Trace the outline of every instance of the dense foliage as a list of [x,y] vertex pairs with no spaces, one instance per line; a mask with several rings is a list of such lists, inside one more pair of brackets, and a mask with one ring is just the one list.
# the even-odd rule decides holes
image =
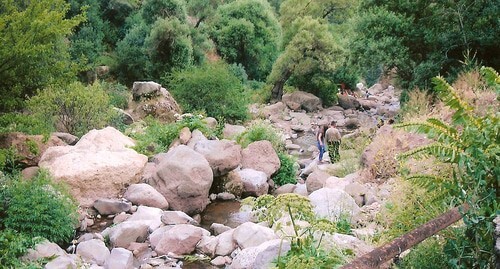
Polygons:
[[449,242],[456,244],[461,255],[455,257],[455,266],[461,268],[483,268],[492,267],[494,263],[493,236],[494,231],[493,220],[498,212],[498,177],[500,169],[497,164],[500,153],[499,141],[500,137],[498,110],[498,90],[500,86],[500,77],[492,68],[482,68],[481,71],[486,82],[497,95],[490,104],[482,104],[481,109],[488,113],[481,113],[461,97],[459,93],[442,78],[437,76],[434,80],[435,89],[443,103],[453,111],[450,124],[436,118],[430,118],[423,122],[417,122],[401,123],[399,127],[412,128],[435,140],[435,142],[415,149],[401,156],[405,157],[418,155],[431,156],[442,162],[453,164],[453,177],[449,179],[432,175],[413,175],[409,178],[420,180],[424,185],[440,189],[447,192],[457,200],[454,202],[467,204],[470,208],[464,211],[464,222],[466,226],[465,236],[459,240],[451,238]]
[[247,1],[239,0],[224,5],[219,8],[213,22],[213,28],[211,36],[215,43],[218,53],[229,63],[238,63],[243,65],[250,79],[263,80],[269,73],[274,62],[278,55],[278,50],[280,46],[281,29],[277,20],[269,4],[263,0],[255,0]]
[[54,184],[47,171],[41,171],[37,176],[30,181],[22,180],[17,177],[1,177],[0,196],[2,202],[0,209],[0,215],[3,216],[0,222],[2,228],[14,230],[30,237],[44,237],[52,242],[61,243],[69,242],[74,237],[77,218],[77,209],[76,205],[61,185]]
[[239,79],[231,72],[226,64],[216,63],[198,67],[194,67],[180,71],[174,72],[168,79],[168,84],[172,93],[175,98],[181,105],[185,111],[205,111],[207,115],[215,118],[222,117],[229,121],[233,121],[244,120],[248,118],[247,105],[248,105],[243,85]]
[[21,106],[25,95],[33,94],[36,89],[43,88],[57,81],[67,81],[73,79],[77,67],[71,62],[68,43],[65,39],[70,35],[75,26],[82,22],[84,17],[80,15],[70,18],[65,18],[70,6],[63,0],[20,1],[8,0],[1,0],[0,5],[0,39],[3,43],[0,47],[0,97],[0,111],[10,111]]
[[99,83],[96,83],[87,87],[78,82],[76,82],[64,87],[51,87],[39,92],[28,101],[28,107],[40,122],[44,122],[48,126],[70,133],[77,135],[82,135],[94,128],[103,128],[109,121],[113,115],[113,111],[110,106],[108,94],[104,91]]

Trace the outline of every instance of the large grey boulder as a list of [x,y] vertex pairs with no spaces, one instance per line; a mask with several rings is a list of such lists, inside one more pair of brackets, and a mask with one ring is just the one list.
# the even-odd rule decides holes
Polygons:
[[69,187],[70,194],[83,206],[92,206],[95,200],[103,198],[114,198],[119,197],[125,187],[130,184],[137,183],[147,162],[147,156],[135,152],[131,147],[135,145],[134,141],[112,127],[108,127],[100,130],[93,130],[83,136],[75,146],[60,146],[48,148],[46,152],[42,155],[39,165],[42,168],[48,169],[55,180],[65,182]]
[[170,206],[164,196],[151,186],[144,183],[139,184],[133,184],[128,187],[124,195],[124,198],[137,205],[142,205],[146,206],[159,208],[166,209]]
[[277,239],[273,239],[275,240],[268,241],[258,246],[246,248],[241,251],[237,255],[233,260],[232,264],[227,268],[232,269],[246,269],[250,268],[255,269],[266,269],[271,267],[271,264],[277,257],[286,255],[291,248],[290,242],[285,240]]
[[236,168],[240,165],[241,161],[241,146],[237,144],[233,141],[227,140],[204,140],[206,141],[201,141],[195,144],[194,149],[197,152],[202,154],[206,159],[209,163],[212,169],[214,176],[219,176],[227,174],[230,171]]
[[166,158],[157,166],[157,170],[154,174],[150,184],[162,194],[168,201],[171,209],[182,211],[190,215],[196,214],[202,212],[209,203],[208,194],[213,181],[213,174],[209,164],[205,157],[199,153],[184,145],[181,145],[170,150],[167,154]]
[[145,222],[137,221],[126,221],[110,228],[109,233],[102,233],[105,235],[109,235],[110,242],[112,247],[120,247],[127,248],[133,242],[144,242],[148,234],[148,230],[149,226]]
[[242,133],[246,131],[246,129],[244,126],[238,125],[234,125],[228,124],[226,123],[223,130],[223,138],[226,139],[233,139]]
[[301,108],[302,108],[308,112],[313,112],[318,110],[322,108],[322,104],[321,99],[310,93],[305,92],[301,91],[294,91],[296,92],[284,94],[281,101],[291,108],[295,106],[295,104],[299,104]]
[[127,219],[127,221],[131,222],[135,221],[147,224],[149,230],[153,231],[162,225],[161,217],[162,217],[163,212],[164,211],[158,208],[145,206],[139,206],[136,211],[132,216]]
[[131,204],[128,202],[120,200],[112,199],[99,199],[94,202],[94,208],[96,208],[99,213],[103,215],[112,215],[120,213],[129,211],[131,208]]
[[265,140],[257,141],[250,144],[244,149],[242,151],[242,168],[249,168],[267,173],[266,174],[269,179],[273,174],[277,172],[281,165],[279,158],[276,152],[272,146],[271,142]]
[[147,82],[142,82],[138,81],[133,83],[132,91],[133,99],[137,101],[142,98],[151,98],[160,95],[160,93],[161,85],[157,83],[151,81]]
[[337,95],[338,99],[338,105],[344,109],[357,109],[361,107],[361,106],[359,102],[355,97],[348,95]]

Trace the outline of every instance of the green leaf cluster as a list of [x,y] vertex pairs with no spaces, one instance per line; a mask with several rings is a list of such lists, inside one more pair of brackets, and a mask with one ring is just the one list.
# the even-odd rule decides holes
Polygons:
[[291,156],[287,154],[282,152],[278,152],[278,156],[280,160],[280,168],[272,178],[275,183],[279,186],[282,186],[286,184],[293,184],[297,183],[296,177],[297,173],[297,169],[295,165],[295,159]]
[[32,95],[36,89],[40,89],[58,81],[66,82],[74,78],[76,67],[70,60],[69,47],[66,39],[74,29],[85,18],[81,14],[68,19],[66,16],[70,6],[63,0],[18,1],[12,0],[1,0],[0,5],[0,39],[2,43],[0,47],[0,97],[0,111],[8,111],[21,107],[25,95]]
[[[445,163],[453,164],[454,169],[453,178],[447,179],[423,176],[419,179],[434,179],[433,185],[447,185],[451,194],[461,203],[467,203],[471,208],[464,213],[464,222],[467,228],[467,239],[472,248],[468,248],[466,253],[459,257],[461,266],[470,267],[482,267],[493,264],[493,219],[499,212],[497,197],[498,193],[500,169],[498,165],[500,150],[499,144],[500,136],[498,111],[493,111],[483,116],[478,115],[469,104],[462,99],[456,90],[440,77],[436,77],[433,81],[435,85],[435,89],[443,103],[454,111],[450,124],[432,117],[424,122],[412,122],[399,124],[398,127],[411,129],[425,134],[436,142],[412,150],[400,156],[402,158],[413,156],[433,156]],[[498,74],[490,69],[483,68],[482,71],[489,83],[498,85]]]
[[218,53],[229,63],[239,63],[243,65],[250,79],[262,80],[268,75],[271,70],[273,63],[278,56],[280,46],[281,30],[280,26],[268,2],[261,0],[252,0],[248,1],[238,0],[219,7],[215,16],[211,24],[211,37],[215,42]]
[[39,93],[28,100],[28,107],[38,120],[55,129],[64,131],[79,136],[84,134],[93,128],[98,129],[103,127],[108,123],[114,112],[111,108],[108,95],[103,89],[100,83],[95,83],[89,86],[85,86],[79,82],[75,82],[66,86],[53,86],[38,92]]
[[199,130],[207,137],[211,137],[215,136],[214,130],[208,128],[206,124],[202,121],[202,117],[195,115],[191,117],[186,117],[179,121],[169,124],[165,124],[153,118],[146,118],[146,122],[147,126],[143,132],[137,133],[131,135],[136,141],[136,146],[133,148],[138,152],[148,156],[152,156],[158,153],[167,152],[170,146],[179,136],[180,131],[185,127],[189,127],[190,131]]
[[266,122],[257,120],[252,123],[245,131],[236,137],[236,141],[244,148],[245,148],[250,144],[257,141],[268,140],[272,145],[276,152],[285,152],[285,145],[283,140],[279,133],[279,131],[273,127],[273,126]]
[[30,237],[42,237],[47,239],[52,242],[61,243],[69,242],[74,236],[77,219],[77,208],[76,204],[68,194],[67,190],[62,185],[54,184],[48,172],[41,170],[39,174],[30,181],[22,180],[16,177],[6,178],[2,178],[0,193],[2,204],[0,208],[0,214],[3,215],[0,224],[3,228],[14,230]]
[[[324,219],[318,219],[315,215],[311,204],[308,198],[297,194],[287,193],[274,197],[270,195],[266,195],[255,198],[249,197],[244,200],[242,204],[249,204],[252,208],[252,213],[257,217],[259,221],[264,221],[277,230],[283,231],[283,218],[287,219],[287,223],[293,228],[293,234],[287,236],[291,241],[291,250],[283,257],[278,257],[274,268],[335,268],[345,263],[349,254],[334,249],[333,251],[327,252],[319,248],[324,233],[340,232],[342,226]],[[316,232],[320,234],[320,238],[317,242],[314,236]],[[303,222],[309,223],[305,226]]]
[[209,116],[217,118],[222,117],[230,122],[246,120],[248,118],[247,109],[248,103],[242,82],[229,70],[228,64],[218,63],[214,63],[195,67],[188,68],[181,71],[177,71],[167,78],[167,83],[172,94],[185,111],[204,111]]

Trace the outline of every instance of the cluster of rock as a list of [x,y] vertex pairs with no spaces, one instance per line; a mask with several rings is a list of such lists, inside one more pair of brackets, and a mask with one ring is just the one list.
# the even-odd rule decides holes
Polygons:
[[[370,251],[371,247],[359,239],[375,234],[375,228],[365,225],[373,221],[383,199],[389,195],[389,186],[363,183],[362,173],[355,173],[342,178],[331,176],[324,165],[320,165],[309,157],[299,160],[305,183],[289,184],[275,189],[272,177],[280,167],[280,160],[269,141],[257,141],[243,149],[231,139],[246,129],[242,126],[226,124],[223,133],[225,140],[209,140],[200,132],[183,129],[178,139],[166,153],[159,154],[149,159],[133,150],[134,141],[111,127],[91,131],[79,140],[63,134],[54,135],[51,143],[41,149],[27,166],[37,165],[50,171],[56,180],[66,182],[71,193],[83,209],[80,219],[80,230],[84,232],[97,228],[99,218],[112,220],[115,225],[101,232],[85,233],[76,240],[68,253],[49,242],[40,245],[25,258],[32,259],[57,255],[56,259],[47,264],[46,268],[80,268],[82,264],[89,268],[159,268],[182,267],[183,255],[199,254],[209,258],[213,266],[233,268],[266,268],[279,255],[284,255],[291,248],[284,235],[263,223],[246,222],[237,227],[228,227],[221,224],[212,224],[210,231],[199,227],[200,214],[213,199],[233,199],[245,196],[259,196],[272,192],[276,194],[295,193],[309,198],[317,216],[335,221],[344,216],[361,228],[354,230],[354,236],[334,234],[323,240],[322,247],[326,249],[336,247],[352,249],[358,255]],[[282,102],[253,110],[257,114],[262,115],[283,132],[290,153],[304,156],[304,151],[315,157],[316,151],[314,140],[299,145],[294,143],[305,137],[312,137],[316,125],[336,120],[345,134],[364,125],[375,126],[378,116],[391,116],[395,96],[385,96],[392,91],[381,91],[374,85],[366,97],[339,96],[339,105],[322,110],[320,99],[310,94],[299,92],[284,95]],[[164,89],[158,84],[134,84],[134,100],[156,102],[158,97],[166,98]],[[177,113],[175,99],[166,110]],[[138,111],[145,111],[143,106]]]

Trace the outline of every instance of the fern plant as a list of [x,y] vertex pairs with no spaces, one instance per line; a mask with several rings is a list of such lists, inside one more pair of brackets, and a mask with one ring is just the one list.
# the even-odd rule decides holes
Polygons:
[[[457,257],[456,267],[463,268],[487,268],[494,265],[493,238],[494,227],[492,221],[499,212],[498,205],[498,196],[500,167],[498,163],[500,155],[499,111],[494,111],[484,116],[478,116],[472,107],[459,96],[458,92],[441,77],[435,77],[433,81],[435,89],[443,103],[454,111],[450,124],[435,118],[430,118],[423,122],[409,122],[396,125],[396,127],[404,128],[425,134],[435,142],[416,148],[399,156],[400,159],[418,156],[433,156],[442,162],[454,164],[453,178],[449,179],[437,176],[421,175],[411,175],[411,179],[421,181],[422,185],[440,188],[446,188],[454,197],[458,204],[467,203],[471,208],[463,214],[466,227],[467,242],[463,243],[464,251],[461,257]],[[494,69],[482,67],[481,72],[487,83],[495,89],[498,102],[498,92],[500,81],[498,73]]]

